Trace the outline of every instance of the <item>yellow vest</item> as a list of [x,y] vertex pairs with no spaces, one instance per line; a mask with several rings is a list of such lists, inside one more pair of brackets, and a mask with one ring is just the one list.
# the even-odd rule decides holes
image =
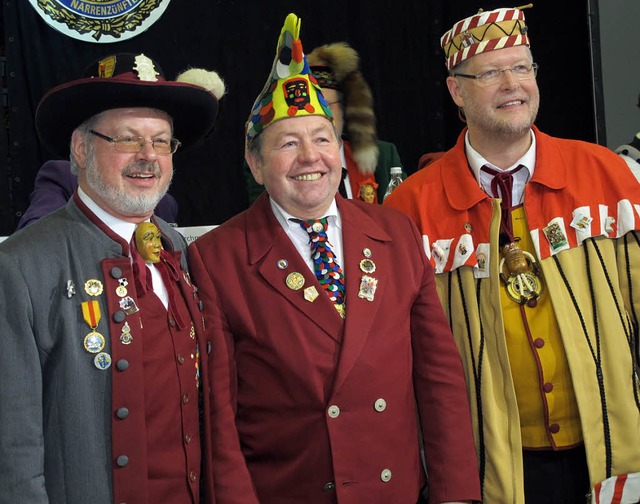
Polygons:
[[[508,297],[505,284],[501,286],[501,303],[503,308],[504,324],[507,346],[519,413],[523,448],[557,448],[575,445],[582,441],[582,433],[575,395],[561,336],[551,301],[540,273],[539,278],[542,284],[542,292],[535,307],[519,304]],[[517,246],[522,250],[535,254],[523,207],[512,209],[513,235],[521,238]],[[508,276],[505,265],[503,272]]]

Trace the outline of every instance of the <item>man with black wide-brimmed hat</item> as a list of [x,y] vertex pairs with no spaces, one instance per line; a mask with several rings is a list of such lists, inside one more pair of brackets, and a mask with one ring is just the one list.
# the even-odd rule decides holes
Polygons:
[[58,154],[70,150],[71,165],[78,176],[78,188],[67,205],[7,239],[0,249],[0,327],[0,367],[4,372],[0,385],[0,502],[59,503],[165,502],[191,504],[211,500],[212,482],[208,476],[210,445],[207,424],[209,416],[200,412],[208,407],[206,361],[210,347],[204,339],[197,295],[186,268],[184,239],[164,221],[153,215],[153,210],[168,188],[173,174],[172,155],[178,148],[194,145],[212,129],[224,86],[217,74],[193,68],[174,81],[165,79],[157,63],[143,54],[115,54],[90,64],[84,77],[55,87],[42,98],[36,113],[37,134],[46,146]]

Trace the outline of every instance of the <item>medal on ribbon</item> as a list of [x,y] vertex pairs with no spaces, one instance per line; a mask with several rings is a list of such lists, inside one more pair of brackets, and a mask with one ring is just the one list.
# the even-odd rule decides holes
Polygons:
[[91,329],[91,331],[84,337],[84,348],[90,353],[95,354],[102,351],[105,345],[105,339],[101,334],[96,331],[101,315],[100,306],[96,300],[86,301],[81,303],[83,317]]

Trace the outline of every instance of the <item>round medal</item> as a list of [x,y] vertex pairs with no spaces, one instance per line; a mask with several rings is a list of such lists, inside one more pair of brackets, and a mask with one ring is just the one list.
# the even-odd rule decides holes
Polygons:
[[371,274],[371,273],[375,272],[376,268],[376,266],[373,260],[367,258],[360,261],[359,265],[361,270],[365,273]]
[[100,280],[95,279],[91,279],[85,282],[84,288],[86,293],[91,296],[99,296],[103,291],[103,286]]
[[105,370],[109,368],[112,362],[111,356],[105,352],[101,352],[94,357],[94,364],[98,369]]
[[87,351],[94,354],[102,351],[105,345],[105,338],[99,333],[94,330],[85,336],[84,341],[84,346]]
[[304,286],[305,280],[302,274],[298,272],[293,272],[286,276],[286,284],[290,289],[295,290],[299,290]]

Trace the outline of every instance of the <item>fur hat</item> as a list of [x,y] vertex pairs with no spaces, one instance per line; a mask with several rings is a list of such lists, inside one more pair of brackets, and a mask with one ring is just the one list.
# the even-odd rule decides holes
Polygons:
[[188,72],[180,82],[167,80],[157,62],[142,54],[119,53],[107,56],[88,65],[82,78],[68,82],[53,88],[41,99],[36,111],[35,122],[38,135],[42,142],[55,153],[62,156],[67,156],[72,132],[86,120],[96,114],[114,108],[147,107],[164,111],[172,117],[175,135],[185,147],[189,147],[203,138],[212,129],[218,110],[218,100],[224,93],[224,84],[215,72],[201,71],[207,74],[210,86],[204,89],[201,84],[191,82]]
[[370,174],[375,172],[379,155],[379,150],[377,144],[376,119],[373,107],[373,98],[371,90],[359,68],[359,54],[345,42],[324,45],[316,48],[307,55],[308,62],[315,77],[321,87],[336,89],[342,94],[342,102],[344,114],[344,130],[352,148],[352,153],[360,172],[364,174]]

